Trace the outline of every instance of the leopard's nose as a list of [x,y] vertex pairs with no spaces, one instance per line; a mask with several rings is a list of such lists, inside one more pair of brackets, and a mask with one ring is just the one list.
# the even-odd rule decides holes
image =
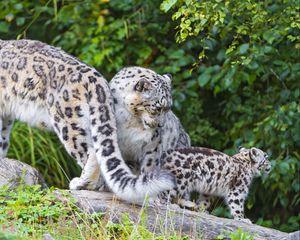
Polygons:
[[267,174],[270,173],[271,169],[271,166],[267,166],[269,167],[266,167],[265,171]]

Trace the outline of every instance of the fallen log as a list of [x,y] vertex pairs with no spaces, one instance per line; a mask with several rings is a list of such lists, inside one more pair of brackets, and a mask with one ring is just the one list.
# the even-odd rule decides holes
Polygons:
[[105,212],[109,217],[112,222],[120,222],[124,213],[128,214],[131,220],[137,223],[141,220],[141,215],[144,210],[145,214],[144,213],[146,227],[152,232],[161,233],[166,236],[175,232],[182,235],[186,235],[194,239],[214,239],[221,234],[234,231],[240,228],[245,232],[249,232],[256,240],[293,240],[300,239],[299,231],[291,234],[268,228],[259,226],[254,224],[250,224],[235,220],[217,217],[203,212],[196,212],[182,209],[173,205],[163,206],[149,206],[144,208],[120,201],[111,193],[105,192],[96,192],[83,190],[79,191],[75,191],[71,190],[70,194],[76,201],[78,206],[85,211],[89,213],[96,212]]
[[[216,217],[203,212],[196,212],[182,209],[173,205],[155,206],[142,207],[134,205],[118,200],[112,193],[106,192],[98,192],[82,190],[80,191],[57,190],[56,194],[59,200],[64,201],[70,201],[64,193],[67,192],[75,199],[77,205],[87,213],[98,212],[105,213],[106,218],[113,222],[120,222],[125,214],[128,214],[131,220],[138,224],[143,217],[145,225],[151,232],[163,234],[165,236],[172,235],[176,233],[183,236],[188,236],[192,239],[214,239],[221,234],[228,232],[232,232],[239,228],[253,235],[256,240],[300,240],[300,232],[286,233],[276,230],[259,226],[254,224],[248,224],[243,222],[230,219]],[[22,162],[15,160],[5,158],[0,160],[0,186],[6,184],[13,188],[21,184],[25,185],[44,184],[44,181],[40,174],[37,170]]]

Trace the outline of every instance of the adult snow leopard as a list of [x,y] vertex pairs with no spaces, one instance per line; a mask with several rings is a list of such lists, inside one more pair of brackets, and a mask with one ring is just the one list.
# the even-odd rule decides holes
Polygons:
[[[13,122],[16,119],[26,122],[34,126],[39,126],[55,132],[69,154],[76,159],[78,163],[83,169],[81,176],[72,180],[70,184],[70,189],[96,189],[99,176],[99,165],[103,176],[110,189],[120,198],[132,202],[141,203],[146,195],[155,196],[162,191],[174,188],[175,182],[173,175],[163,170],[158,169],[138,176],[134,175],[125,163],[121,155],[117,139],[117,134],[115,114],[113,108],[113,99],[107,82],[99,72],[63,51],[38,41],[30,40],[4,41],[0,40],[0,153],[0,157],[4,157],[8,148],[10,130]],[[144,74],[158,84],[158,89],[155,104],[162,109],[168,109],[171,105],[171,92],[169,92],[168,79],[150,70]],[[137,81],[137,88],[144,83]],[[152,106],[146,101],[142,103]]]
[[[131,162],[131,165],[136,166],[135,170],[143,172],[149,172],[160,165],[160,159],[162,152],[170,149],[188,147],[190,146],[190,139],[175,114],[170,110],[171,102],[164,107],[159,101],[164,101],[166,96],[159,93],[160,88],[157,84],[161,81],[166,80],[171,92],[171,75],[167,74],[163,75],[163,79],[159,80],[154,73],[147,69],[139,67],[125,68],[118,72],[109,83],[114,100],[116,116],[118,136],[118,140],[122,155],[127,162]],[[162,96],[162,99],[155,97],[156,96]],[[135,79],[131,76],[137,76]]]

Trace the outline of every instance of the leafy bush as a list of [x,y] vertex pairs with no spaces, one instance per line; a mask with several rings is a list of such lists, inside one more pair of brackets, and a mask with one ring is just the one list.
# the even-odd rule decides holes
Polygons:
[[[170,73],[174,75],[173,85],[174,109],[191,136],[193,145],[212,147],[233,155],[239,145],[260,147],[271,155],[273,169],[269,176],[256,180],[253,185],[246,205],[248,217],[260,224],[275,227],[285,231],[299,230],[300,217],[299,212],[300,193],[299,189],[300,151],[300,109],[299,100],[300,94],[299,77],[300,73],[299,54],[300,45],[299,40],[299,6],[295,0],[272,1],[268,0],[263,1],[253,0],[245,1],[193,0],[181,1],[177,0],[153,1],[132,0],[116,1],[103,0],[99,1],[34,1],[3,0],[0,4],[0,37],[4,39],[22,37],[37,39],[59,46],[97,68],[109,79],[122,67],[130,65],[140,65],[151,68],[161,73]],[[30,154],[10,148],[10,157],[17,156],[32,162],[32,150]],[[15,131],[14,145],[25,146],[25,140],[17,141],[24,133]],[[71,178],[75,175],[73,166],[63,163],[63,168]],[[63,158],[53,154],[55,161],[60,162]],[[62,179],[60,172],[53,169],[51,173],[59,173],[58,179]],[[41,155],[36,157],[42,163],[46,165]],[[45,152],[35,147],[34,156],[38,151]],[[58,184],[55,179],[54,185]]]

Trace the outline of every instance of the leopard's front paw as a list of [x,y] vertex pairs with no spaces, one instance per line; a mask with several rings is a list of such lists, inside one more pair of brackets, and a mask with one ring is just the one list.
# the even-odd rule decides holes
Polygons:
[[72,190],[81,190],[86,189],[87,184],[80,178],[78,177],[76,177],[72,179],[69,184],[69,189]]

